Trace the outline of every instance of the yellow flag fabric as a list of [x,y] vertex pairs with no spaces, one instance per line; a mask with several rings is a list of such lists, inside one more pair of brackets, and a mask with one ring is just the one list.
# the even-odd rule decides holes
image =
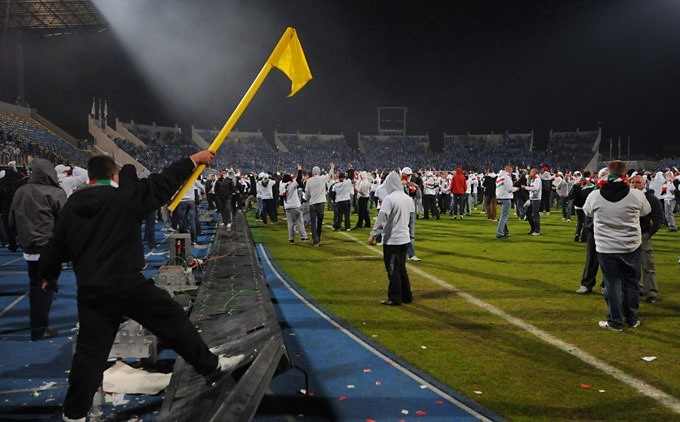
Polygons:
[[294,29],[291,33],[290,39],[286,41],[286,45],[278,58],[273,58],[269,63],[283,72],[292,82],[291,91],[288,97],[295,95],[308,81],[312,79],[312,76],[299,40]]

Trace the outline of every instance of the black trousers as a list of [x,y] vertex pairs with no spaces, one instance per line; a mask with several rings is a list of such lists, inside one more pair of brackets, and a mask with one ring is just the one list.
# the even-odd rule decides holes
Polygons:
[[342,223],[344,217],[344,225],[346,230],[351,228],[350,223],[350,201],[348,200],[346,201],[340,201],[336,202],[334,212],[334,229],[339,230]]
[[139,322],[172,348],[200,374],[205,376],[216,370],[218,363],[218,357],[212,354],[179,304],[173,300],[167,292],[155,286],[152,280],[145,280],[134,287],[113,293],[78,298],[79,330],[69,378],[69,387],[64,404],[64,416],[76,419],[85,418],[92,404],[93,396],[101,384],[109,353],[114,341],[119,325],[125,316]]
[[311,223],[312,239],[315,244],[320,242],[321,234],[323,225],[325,202],[310,205],[310,215]]
[[409,277],[406,268],[406,256],[409,243],[401,245],[383,245],[384,263],[387,271],[389,283],[388,290],[388,298],[393,302],[399,304],[412,302],[412,295]]
[[368,210],[368,206],[369,198],[367,197],[358,197],[358,221],[356,225],[357,228],[366,227],[371,227],[371,224]]
[[440,218],[436,197],[435,195],[423,195],[424,218],[429,219],[430,211],[436,219]]
[[263,223],[267,224],[267,216],[269,216],[272,222],[275,223],[277,222],[277,211],[275,199],[263,199],[263,211],[261,217]]
[[598,271],[599,265],[594,236],[592,230],[585,229],[587,235],[586,254],[586,260],[581,282],[581,285],[591,290],[593,289],[596,283],[596,278]]
[[27,261],[30,284],[29,291],[31,337],[38,337],[44,334],[49,325],[49,314],[53,300],[53,293],[42,290],[42,282],[43,278],[39,268],[38,261]]

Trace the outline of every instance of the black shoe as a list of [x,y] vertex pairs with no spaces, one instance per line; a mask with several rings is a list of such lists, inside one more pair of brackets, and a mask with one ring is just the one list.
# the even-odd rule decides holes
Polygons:
[[382,300],[380,303],[384,305],[391,306],[400,306],[400,304],[393,301],[389,299],[387,300]]
[[60,333],[57,332],[59,331],[46,329],[42,334],[38,335],[31,334],[31,341],[35,341],[46,340],[55,337]]
[[646,302],[651,303],[655,303],[657,302],[657,298],[654,296],[649,296],[646,298]]
[[526,232],[528,233],[526,234],[530,235],[534,233],[533,231]]
[[577,242],[581,241],[580,240],[578,235],[575,235],[574,237],[574,241]]

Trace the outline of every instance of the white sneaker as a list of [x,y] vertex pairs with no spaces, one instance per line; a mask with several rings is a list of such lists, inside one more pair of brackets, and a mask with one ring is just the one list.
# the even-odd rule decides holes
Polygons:
[[580,286],[576,291],[577,294],[585,294],[590,293],[590,291],[587,287],[583,286]]
[[218,356],[218,369],[222,372],[227,372],[232,370],[246,357],[242,354],[233,356],[221,355]]
[[534,232],[530,235],[535,236],[541,236],[541,233],[537,232]]
[[421,261],[421,259],[414,255],[414,256],[409,257],[408,259],[412,261],[417,262]]
[[569,219],[566,219],[567,222],[571,222],[571,219],[567,218]]
[[598,323],[599,327],[607,329],[618,332],[622,332],[624,330],[621,328],[615,328],[609,325],[608,321],[599,321]]
[[638,328],[641,324],[640,320],[639,319],[629,328]]

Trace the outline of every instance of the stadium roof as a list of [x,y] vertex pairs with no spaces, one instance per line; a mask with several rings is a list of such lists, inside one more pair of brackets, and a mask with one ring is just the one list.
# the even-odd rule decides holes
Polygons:
[[107,29],[107,23],[93,4],[87,0],[0,0],[0,28],[3,32],[3,43],[9,41],[7,33],[11,30],[18,35],[11,41],[20,42],[36,38],[75,34],[87,32],[99,32]]

